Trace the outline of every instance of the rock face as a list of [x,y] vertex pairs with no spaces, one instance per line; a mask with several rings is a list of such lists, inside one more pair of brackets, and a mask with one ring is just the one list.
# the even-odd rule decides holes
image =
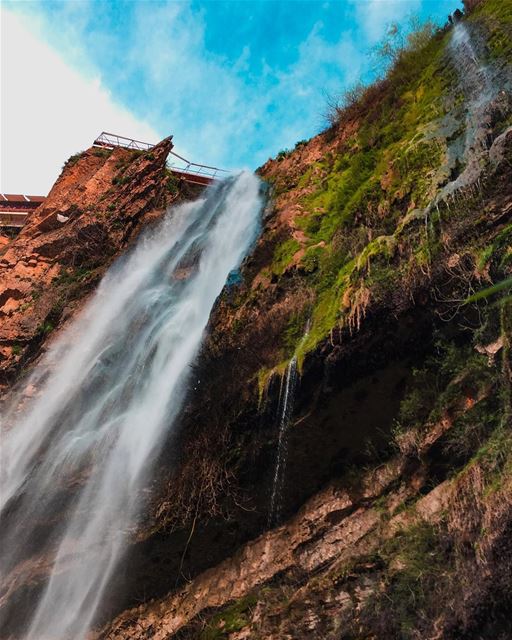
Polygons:
[[125,249],[143,226],[159,216],[170,202],[196,195],[183,184],[167,188],[170,178],[166,173],[165,162],[171,146],[170,139],[165,139],[150,152],[142,153],[117,148],[112,151],[92,148],[68,160],[59,178],[43,204],[34,211],[19,235],[12,240],[5,238],[0,249],[0,318],[0,384],[4,385],[36,354],[39,347],[64,318],[77,307],[85,292],[93,286],[116,255]]
[[[154,484],[147,491],[147,512],[91,638],[231,639],[507,639],[511,637],[512,514],[511,361],[512,311],[508,284],[512,274],[511,15],[505,2],[465,2],[473,10],[457,27],[475,55],[461,75],[460,48],[453,47],[454,31],[448,28],[423,38],[402,54],[389,76],[348,101],[327,131],[268,162],[259,170],[271,193],[258,244],[216,304],[194,372],[202,383],[190,390],[182,417],[180,442],[172,441],[161,456]],[[52,332],[44,327],[70,315],[116,254],[125,249],[142,226],[161,213],[168,179],[163,168],[166,140],[150,156],[118,151],[107,157],[92,149],[65,169],[47,201],[3,255],[2,332],[4,383],[30,360]],[[282,521],[269,531],[268,514],[273,487],[285,373],[292,359],[298,363],[299,377],[290,424],[285,436],[286,462],[280,494]],[[474,100],[479,82],[487,82],[482,100]],[[43,570],[31,582],[44,582]]]

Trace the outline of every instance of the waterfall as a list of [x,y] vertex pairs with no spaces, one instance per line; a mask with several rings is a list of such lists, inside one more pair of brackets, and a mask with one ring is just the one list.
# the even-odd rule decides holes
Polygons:
[[278,406],[279,426],[278,442],[275,467],[273,479],[268,521],[269,527],[277,525],[280,521],[282,508],[282,495],[285,477],[288,449],[288,429],[293,415],[294,397],[297,378],[297,359],[295,355],[288,365],[285,378],[284,389],[281,388]]
[[[152,464],[171,435],[185,395],[188,377],[213,305],[232,270],[237,268],[258,233],[261,204],[259,179],[247,172],[210,189],[203,199],[169,210],[157,229],[141,238],[134,250],[118,261],[108,272],[90,303],[47,353],[24,387],[3,411],[0,458],[2,474],[0,553],[0,568],[4,586],[0,600],[16,593],[16,586],[48,578],[38,596],[22,594],[18,618],[27,620],[22,636],[28,640],[82,640],[91,628],[108,584],[137,525],[143,491],[151,477]],[[0,608],[0,627],[5,631],[7,623]]]
[[431,204],[436,207],[440,202],[448,203],[449,199],[453,199],[456,193],[477,183],[488,158],[488,151],[492,141],[490,137],[494,111],[506,112],[508,108],[505,90],[506,84],[505,76],[491,64],[484,64],[480,53],[484,48],[478,33],[460,21],[454,26],[448,51],[459,80],[459,86],[464,99],[460,120],[465,120],[464,138],[460,149],[458,140],[454,142],[450,152],[455,166],[455,158],[464,168],[460,173],[440,190]]
[[487,101],[491,98],[493,91],[493,82],[490,71],[481,61],[477,53],[470,33],[465,25],[459,21],[454,27],[451,42],[452,54],[456,63],[456,68],[467,97],[478,102],[483,101]]

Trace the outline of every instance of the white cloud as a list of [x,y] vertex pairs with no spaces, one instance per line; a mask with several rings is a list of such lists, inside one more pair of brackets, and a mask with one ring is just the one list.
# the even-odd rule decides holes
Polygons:
[[[315,133],[325,124],[326,94],[334,95],[355,82],[365,65],[365,53],[354,42],[352,33],[346,31],[333,43],[326,39],[322,22],[318,21],[298,47],[295,60],[283,65],[280,60],[262,59],[257,43],[260,34],[254,33],[254,41],[242,48],[237,59],[228,59],[207,49],[205,12],[195,10],[188,2],[134,3],[132,20],[122,26],[122,37],[109,31],[95,13],[100,5],[83,2],[59,3],[50,16],[36,4],[24,2],[3,13],[9,23],[2,47],[9,52],[8,68],[2,79],[2,88],[6,96],[2,150],[5,161],[1,176],[2,188],[11,191],[47,191],[67,157],[78,150],[87,147],[98,132],[105,129],[151,141],[173,133],[178,152],[194,161],[229,168],[244,165],[257,166],[281,149]],[[100,79],[115,78],[115,86],[132,113],[116,104]],[[58,55],[46,42],[58,47]]]
[[386,29],[390,23],[397,21],[401,22],[405,18],[418,11],[421,7],[421,0],[352,0],[356,7],[357,18],[365,33],[369,43],[376,43],[385,35]]
[[294,144],[298,139],[314,134],[322,124],[322,113],[325,108],[325,93],[340,91],[344,84],[354,82],[361,69],[364,57],[354,46],[348,33],[341,34],[338,42],[328,42],[323,35],[323,26],[319,21],[298,48],[296,61],[283,67],[278,60],[254,60],[256,70],[260,62],[261,70],[249,73],[249,56],[258,56],[257,47],[242,49],[239,60],[229,61],[209,51],[205,44],[205,24],[203,18],[186,3],[172,3],[160,5],[149,11],[143,2],[137,6],[136,28],[130,35],[131,48],[126,61],[133,74],[144,78],[140,93],[146,97],[152,120],[173,133],[180,152],[196,161],[228,167],[249,161],[254,168],[280,149]]
[[72,68],[28,27],[30,21],[1,6],[1,112],[0,121],[1,143],[0,188],[2,192],[46,194],[59,174],[63,162],[72,154],[90,146],[97,134],[104,130],[117,132],[151,142],[157,142],[160,136],[150,125],[137,119],[126,109],[115,102],[98,75],[87,77]]

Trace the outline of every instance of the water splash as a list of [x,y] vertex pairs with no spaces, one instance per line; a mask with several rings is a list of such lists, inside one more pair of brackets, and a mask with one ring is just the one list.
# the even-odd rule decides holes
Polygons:
[[82,640],[93,624],[99,605],[140,513],[141,492],[150,477],[151,465],[171,433],[183,401],[190,365],[197,353],[213,305],[232,270],[236,269],[256,236],[262,204],[258,178],[246,172],[212,190],[206,198],[171,210],[155,232],[141,240],[135,250],[112,268],[82,315],[51,349],[28,382],[32,401],[20,392],[4,413],[1,458],[2,474],[0,560],[5,599],[28,580],[50,576],[40,596],[22,604],[29,613],[24,637],[28,640]]
[[293,414],[295,391],[297,379],[297,359],[295,355],[289,363],[286,371],[286,375],[284,379],[284,391],[281,384],[278,406],[279,424],[279,430],[277,451],[268,519],[268,527],[276,526],[280,521],[282,509],[282,497],[285,477],[288,452],[288,432]]

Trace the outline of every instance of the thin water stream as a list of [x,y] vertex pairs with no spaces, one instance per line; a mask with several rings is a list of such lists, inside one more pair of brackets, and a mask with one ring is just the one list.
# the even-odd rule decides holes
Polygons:
[[297,380],[297,359],[295,355],[289,362],[284,380],[284,389],[281,388],[278,406],[279,428],[276,458],[272,487],[268,519],[268,527],[276,526],[280,522],[283,503],[283,490],[285,482],[286,467],[288,452],[288,432],[293,414],[296,384]]

